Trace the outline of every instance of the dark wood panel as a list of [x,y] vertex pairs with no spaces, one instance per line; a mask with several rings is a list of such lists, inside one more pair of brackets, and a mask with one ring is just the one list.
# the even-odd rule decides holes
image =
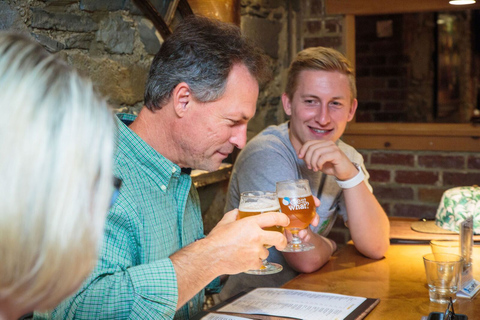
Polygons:
[[400,13],[411,12],[434,11],[457,10],[476,9],[480,9],[480,3],[470,5],[458,6],[450,5],[447,0],[390,0],[386,1],[370,0],[326,0],[326,10],[327,14],[342,14],[365,15],[381,14]]

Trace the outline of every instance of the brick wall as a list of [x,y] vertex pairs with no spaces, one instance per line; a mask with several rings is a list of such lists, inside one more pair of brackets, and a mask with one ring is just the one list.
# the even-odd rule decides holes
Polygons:
[[389,216],[411,217],[433,219],[443,192],[448,189],[459,186],[480,185],[480,157],[479,153],[431,152],[360,150],[364,157],[366,166],[371,176],[370,180],[376,196],[379,201]]
[[343,16],[325,16],[325,9],[322,5],[322,1],[315,1],[303,0],[301,3],[300,35],[301,43],[299,51],[306,48],[320,46],[330,47],[340,51],[341,52],[345,52],[345,43],[343,39],[344,20]]
[[[434,219],[440,201],[444,191],[448,189],[460,186],[480,185],[480,153],[456,152],[395,151],[369,150],[357,150],[363,155],[366,167],[370,175],[370,180],[375,196],[386,212],[388,216]],[[341,244],[347,243],[351,236],[340,218],[336,223],[329,237]]]
[[[402,52],[403,18],[399,15],[388,15],[390,16],[356,17],[356,73],[359,105],[356,117],[357,122],[373,122],[377,121],[398,122],[406,121],[407,99],[407,83],[406,79],[408,58]],[[376,30],[377,22],[390,23],[393,35],[389,37],[378,37]]]
[[[478,51],[472,50],[471,27],[477,23],[465,12],[445,14],[444,23],[436,25],[442,18],[431,12],[365,16],[355,16],[357,81],[359,105],[355,120],[361,122],[469,122],[474,103],[475,91],[471,84],[476,81],[472,71],[472,56],[478,56]],[[456,61],[462,61],[461,65]]]
[[357,78],[359,106],[356,117],[358,122],[432,122],[434,118],[434,98],[435,67],[433,59],[435,51],[435,15],[431,13],[412,13],[399,15],[361,16],[356,17],[356,52]]

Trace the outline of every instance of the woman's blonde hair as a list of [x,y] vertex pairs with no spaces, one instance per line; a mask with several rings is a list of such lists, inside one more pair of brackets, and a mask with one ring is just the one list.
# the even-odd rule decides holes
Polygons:
[[115,125],[112,114],[104,100],[96,95],[91,82],[83,78],[64,62],[46,52],[40,45],[23,35],[0,32],[0,109],[2,120],[0,127],[0,301],[13,301],[18,305],[37,307],[53,307],[78,287],[94,266],[103,232],[105,216],[109,206],[112,189],[112,157],[114,145]]
[[349,83],[352,101],[356,99],[357,93],[354,69],[349,61],[345,56],[335,49],[323,47],[311,47],[300,51],[291,64],[288,72],[286,88],[285,91],[291,101],[297,88],[298,78],[300,73],[305,70],[336,71],[346,75],[348,79]]

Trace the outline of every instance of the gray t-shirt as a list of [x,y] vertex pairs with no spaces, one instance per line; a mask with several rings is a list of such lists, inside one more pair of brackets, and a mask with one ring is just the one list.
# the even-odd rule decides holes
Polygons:
[[[317,212],[320,217],[320,221],[317,227],[311,229],[324,236],[328,235],[337,215],[341,215],[344,221],[348,220],[342,190],[335,181],[334,177],[326,175],[321,172],[314,172],[308,169],[303,160],[299,159],[290,141],[288,133],[288,121],[278,126],[270,126],[253,138],[240,153],[235,163],[230,180],[225,211],[226,212],[238,207],[241,192],[250,191],[276,191],[276,182],[293,179],[305,179],[309,181],[312,193],[320,199],[321,205],[317,208]],[[282,253],[272,247],[267,261],[279,263],[283,266],[284,270],[278,274],[260,276],[244,274],[230,276],[219,296],[222,301],[250,287],[278,287],[299,274],[289,266],[283,257]],[[351,161],[360,164],[365,174],[365,182],[370,190],[372,189],[368,182],[369,175],[365,168],[362,156],[352,147],[339,140],[337,145]]]

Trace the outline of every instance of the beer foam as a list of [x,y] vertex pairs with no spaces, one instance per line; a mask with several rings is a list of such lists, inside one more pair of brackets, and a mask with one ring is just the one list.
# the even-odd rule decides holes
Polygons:
[[294,198],[307,197],[312,195],[312,193],[306,190],[294,190],[296,191],[288,190],[284,190],[282,191],[278,191],[277,193],[279,198],[286,198],[284,197]]
[[244,212],[252,212],[265,211],[263,212],[272,211],[279,211],[280,207],[280,206],[277,200],[269,199],[258,199],[258,201],[254,202],[246,202],[241,204],[239,208],[239,210],[243,211]]

